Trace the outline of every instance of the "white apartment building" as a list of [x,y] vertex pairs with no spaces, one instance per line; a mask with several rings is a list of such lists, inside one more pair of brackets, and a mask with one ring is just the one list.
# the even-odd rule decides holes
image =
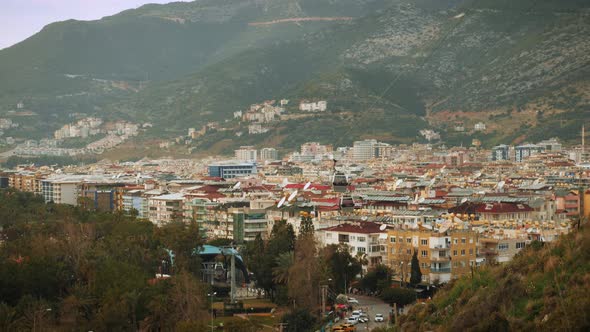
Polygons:
[[151,197],[148,200],[148,217],[151,222],[159,226],[174,221],[183,219],[183,204],[184,198],[183,194],[177,193],[164,195]]
[[256,161],[257,159],[257,150],[252,146],[243,146],[236,150],[235,151],[235,158],[240,161]]
[[301,100],[299,107],[300,110],[309,112],[318,111],[322,112],[327,110],[327,101],[310,102],[302,101]]
[[260,150],[260,152],[259,159],[263,161],[270,160],[278,160],[278,153],[276,149],[272,148],[264,148]]

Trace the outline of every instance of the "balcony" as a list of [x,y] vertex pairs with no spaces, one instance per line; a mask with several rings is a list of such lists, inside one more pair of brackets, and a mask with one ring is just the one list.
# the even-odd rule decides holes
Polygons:
[[437,244],[433,246],[430,247],[431,250],[445,250],[450,249],[450,243],[445,243],[447,244]]
[[442,262],[448,262],[450,260],[450,256],[431,256],[430,259],[431,261]]
[[497,249],[495,248],[480,248],[479,251],[480,254],[483,255],[497,255],[498,253]]
[[430,271],[430,273],[451,273],[451,268],[431,268]]

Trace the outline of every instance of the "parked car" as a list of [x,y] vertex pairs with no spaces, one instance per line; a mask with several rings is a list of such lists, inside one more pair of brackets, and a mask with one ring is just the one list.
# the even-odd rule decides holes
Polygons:
[[377,322],[384,322],[384,319],[383,314],[376,314],[375,317],[374,321]]
[[359,304],[358,300],[354,298],[349,297],[348,299],[348,303],[351,304]]

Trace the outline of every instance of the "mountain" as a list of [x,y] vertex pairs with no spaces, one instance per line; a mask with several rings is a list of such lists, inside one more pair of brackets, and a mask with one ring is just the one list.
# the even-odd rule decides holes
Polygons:
[[403,330],[414,331],[455,331],[459,330],[482,331],[546,331],[559,330],[582,331],[590,329],[587,313],[590,307],[590,228],[584,227],[579,231],[564,236],[556,243],[545,243],[534,242],[508,264],[476,270],[471,277],[466,277],[452,282],[436,294],[430,303],[423,305],[416,305],[407,316],[402,316],[401,325]]
[[[38,115],[30,119],[19,119],[31,133],[43,133],[69,121],[68,113],[81,113],[155,123],[149,136],[164,137],[185,133],[188,127],[198,127],[215,120],[233,130],[213,132],[196,142],[197,149],[206,150],[221,144],[225,152],[240,144],[272,144],[290,149],[307,140],[318,140],[326,143],[347,144],[356,139],[373,137],[389,142],[406,143],[419,140],[419,130],[428,127],[440,132],[447,143],[469,143],[471,138],[482,138],[486,144],[518,142],[556,136],[575,140],[578,124],[590,114],[589,76],[590,66],[590,4],[581,0],[524,0],[520,1],[494,0],[202,0],[189,3],[149,5],[91,22],[66,21],[50,25],[28,40],[0,52],[0,116],[12,110],[19,100]],[[247,126],[230,121],[234,111],[247,109],[250,104],[284,97],[295,103],[302,99],[327,99],[330,108],[325,114],[282,121],[265,134],[235,137],[237,131],[247,132]],[[468,127],[482,120],[489,126],[486,133],[454,133],[451,129],[455,122],[462,122]]]

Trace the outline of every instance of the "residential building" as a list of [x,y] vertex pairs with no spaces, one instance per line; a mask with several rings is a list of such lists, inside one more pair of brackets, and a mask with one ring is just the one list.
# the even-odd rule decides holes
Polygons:
[[509,160],[510,158],[510,147],[507,145],[499,145],[492,148],[491,159],[492,161],[496,161]]
[[243,146],[236,150],[235,151],[235,156],[236,160],[241,161],[256,161],[257,159],[257,150],[252,146]]
[[260,150],[259,160],[264,161],[271,161],[278,160],[278,153],[276,149],[272,148],[264,148]]
[[385,249],[385,239],[381,237],[381,234],[385,235],[385,232],[380,229],[381,224],[367,221],[359,221],[355,222],[349,222],[318,230],[318,236],[324,245],[339,244],[348,245],[351,255],[364,255],[368,261],[368,266],[362,266],[366,270],[368,267],[376,265],[382,262],[382,256]]
[[69,179],[65,177],[63,178],[59,178],[45,179],[41,180],[41,193],[46,202],[52,202],[58,204],[63,204],[78,205],[78,196],[81,180],[77,179]]
[[375,158],[375,146],[377,145],[377,141],[373,139],[369,139],[367,140],[359,141],[355,141],[353,144],[352,154],[355,161],[362,161],[371,159]]
[[531,156],[541,152],[546,151],[544,147],[532,144],[525,144],[527,145],[522,145],[515,147],[515,158],[516,162],[521,162],[525,159]]
[[183,206],[184,196],[178,192],[173,194],[169,194],[151,197],[148,200],[148,217],[151,222],[159,226],[175,221],[183,221]]
[[264,239],[268,238],[269,233],[272,228],[272,221],[267,218],[265,210],[259,210],[247,208],[235,208],[227,210],[233,221],[233,240],[237,243],[242,243],[245,241],[252,241],[259,235]]
[[123,194],[122,198],[123,202],[123,211],[130,213],[133,211],[137,211],[137,218],[148,218],[148,201],[143,195],[143,190],[129,190]]
[[422,281],[428,283],[444,283],[469,273],[471,266],[476,265],[476,233],[469,230],[452,229],[442,233],[425,229],[408,229],[396,228],[387,230],[387,258],[384,263],[392,268],[401,282],[408,282],[411,275],[411,262],[412,256],[416,251],[422,274]]

